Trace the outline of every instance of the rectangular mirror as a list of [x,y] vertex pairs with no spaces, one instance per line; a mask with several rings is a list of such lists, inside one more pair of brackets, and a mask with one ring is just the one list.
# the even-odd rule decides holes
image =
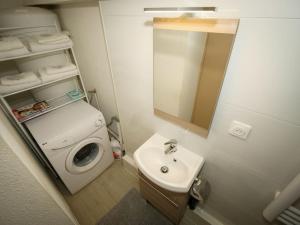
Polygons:
[[154,113],[158,116],[162,117],[203,136],[207,136],[209,131],[221,89],[230,55],[238,24],[238,20],[216,20],[184,18],[155,18],[153,24],[154,30]]

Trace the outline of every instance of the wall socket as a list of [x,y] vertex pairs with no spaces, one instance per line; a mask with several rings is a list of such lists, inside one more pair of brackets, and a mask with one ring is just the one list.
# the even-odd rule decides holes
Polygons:
[[241,139],[247,139],[248,135],[250,132],[252,128],[250,125],[242,123],[243,122],[236,121],[232,121],[232,122],[228,131],[230,134]]

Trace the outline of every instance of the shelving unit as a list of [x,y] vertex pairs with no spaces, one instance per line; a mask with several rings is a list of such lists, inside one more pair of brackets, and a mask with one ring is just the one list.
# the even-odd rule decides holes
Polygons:
[[[58,65],[57,60],[51,61],[56,55],[60,56],[57,58],[64,60],[64,63],[71,62],[76,65],[78,73],[68,76],[64,76],[58,79],[52,81],[41,83],[37,85],[8,93],[0,94],[0,106],[10,121],[36,155],[47,168],[56,176],[55,172],[52,168],[47,159],[41,152],[35,141],[33,139],[26,127],[25,122],[46,114],[80,100],[84,100],[89,102],[87,93],[84,86],[76,58],[74,52],[73,47],[67,47],[63,48],[58,48],[46,51],[37,52],[33,52],[20,56],[4,58],[0,58],[0,63],[6,64],[10,61],[14,62],[14,64],[30,62],[35,62],[38,67],[41,59],[44,63],[51,62],[49,65]],[[23,30],[26,35],[33,35],[33,32],[25,29],[33,29],[37,28],[38,32],[45,27],[45,31],[60,32],[60,29],[55,22],[54,24],[45,25],[37,27],[18,27],[0,28],[0,33],[19,36],[24,35]],[[46,101],[49,107],[43,110],[37,112],[27,117],[17,119],[12,110],[34,103],[40,102],[41,101]],[[42,99],[36,97],[36,92],[49,88],[54,88],[56,87],[60,87],[57,96],[52,96],[46,99],[42,98]],[[80,90],[81,94],[73,98],[66,94],[73,90]],[[62,88],[65,83],[69,89],[65,90],[64,94],[60,93],[64,90]],[[36,68],[32,68],[32,71],[36,71]]]
[[[77,67],[78,73],[68,76],[62,77],[58,79],[52,81],[46,82],[30,87],[4,94],[0,95],[0,100],[17,124],[19,126],[23,126],[22,123],[52,111],[79,100],[84,99],[88,102],[88,98],[82,81],[80,72],[78,66]],[[35,114],[29,116],[25,119],[18,120],[12,112],[13,108],[9,102],[7,98],[25,92],[31,91],[35,89],[49,86],[72,78],[77,79],[78,85],[75,80],[76,85],[75,85],[74,89],[80,89],[83,94],[80,98],[76,99],[69,99],[66,95],[55,98],[55,100],[40,99],[36,100],[32,100],[32,102],[46,101],[50,107],[48,109]],[[30,57],[37,56],[47,57],[48,54],[55,53],[63,51],[66,55],[66,59],[73,62],[76,66],[78,61],[76,61],[72,47],[67,47],[65,48],[55,49],[47,51],[39,52],[28,54],[21,56],[13,57],[2,59],[0,61],[1,62],[12,60],[17,60]],[[78,88],[79,85],[82,88]],[[22,105],[25,106],[26,104]]]
[[66,95],[65,95],[51,101],[48,101],[49,107],[49,108],[43,111],[41,111],[38,113],[23,119],[18,122],[23,123],[30,120],[47,113],[65,106],[79,100],[85,98],[85,96],[83,95],[75,99],[73,99]]

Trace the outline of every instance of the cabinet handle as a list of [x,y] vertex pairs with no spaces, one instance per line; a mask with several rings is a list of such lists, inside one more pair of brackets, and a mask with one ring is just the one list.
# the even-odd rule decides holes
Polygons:
[[159,194],[167,200],[174,206],[177,208],[179,208],[178,204],[177,204],[173,201],[167,197],[167,196],[162,193],[150,183],[146,180],[140,175],[139,174],[139,178],[153,189]]

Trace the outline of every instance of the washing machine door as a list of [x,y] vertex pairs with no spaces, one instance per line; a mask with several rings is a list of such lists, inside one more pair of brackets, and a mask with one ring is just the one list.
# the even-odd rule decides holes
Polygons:
[[72,149],[69,154],[66,160],[66,167],[67,171],[73,174],[83,173],[91,169],[98,164],[101,160],[105,150],[101,142],[101,139],[97,138],[87,138],[82,141],[73,148]]

